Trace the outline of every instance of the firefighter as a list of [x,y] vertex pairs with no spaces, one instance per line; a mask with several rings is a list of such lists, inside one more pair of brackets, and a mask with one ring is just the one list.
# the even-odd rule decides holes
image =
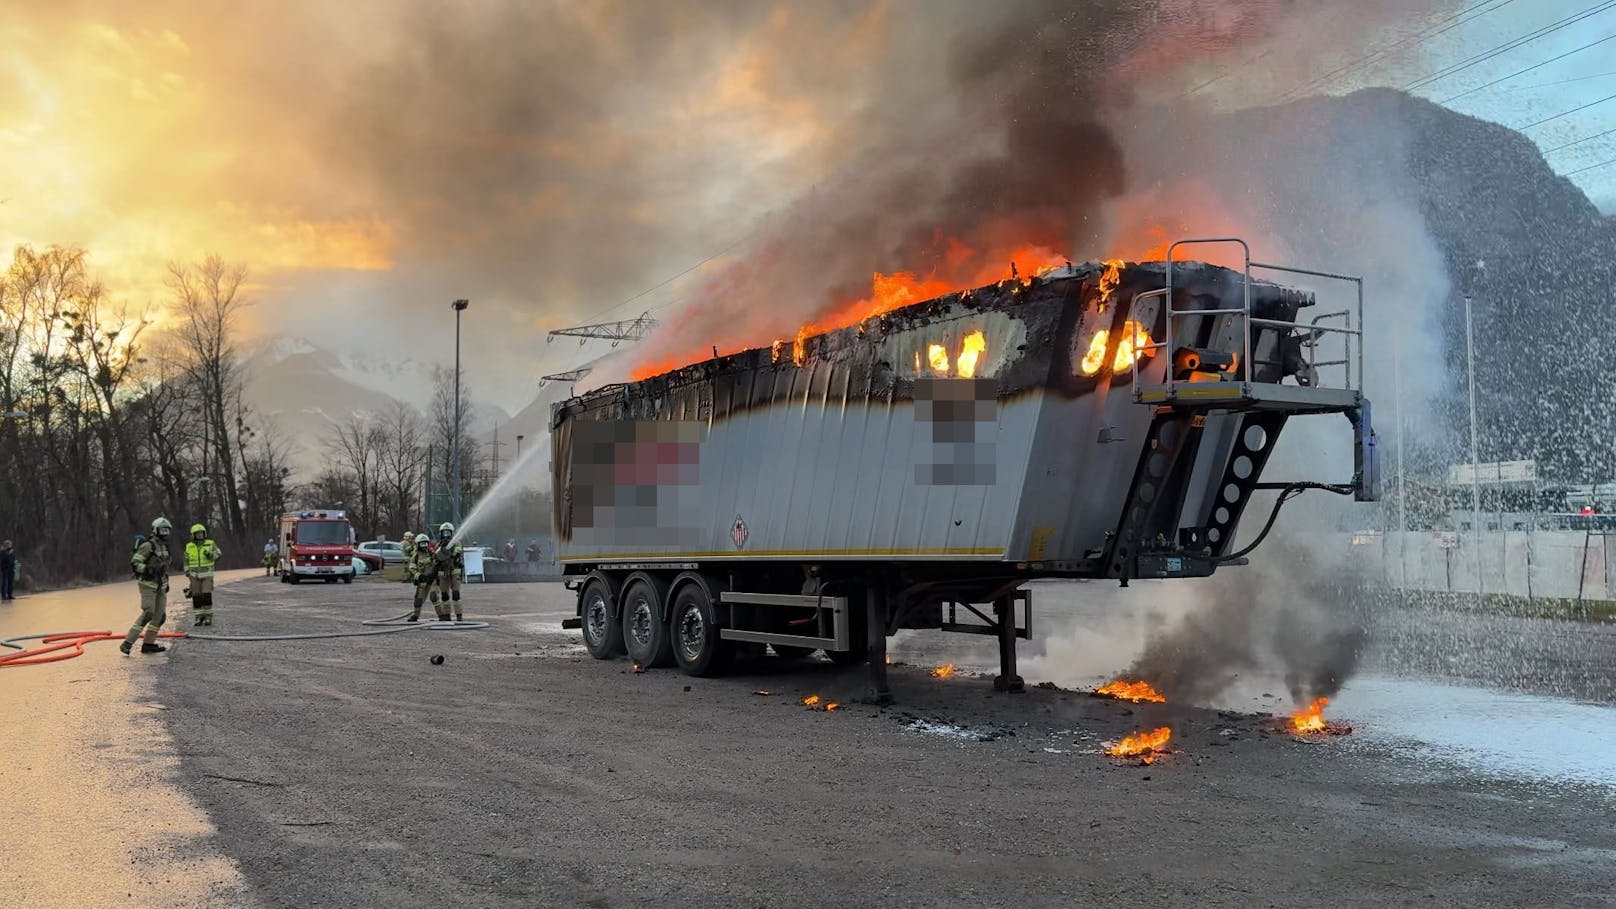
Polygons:
[[141,603],[141,612],[137,621],[127,634],[120,647],[121,652],[128,656],[136,639],[144,632],[144,641],[141,647],[141,653],[160,653],[168,648],[155,643],[159,629],[166,620],[166,598],[169,587],[168,574],[170,556],[167,543],[173,525],[164,517],[157,517],[151,525],[151,536],[140,540],[131,558],[131,568],[137,580]]
[[418,622],[423,602],[431,595],[435,612],[440,620],[446,620],[446,607],[439,605],[437,594],[431,590],[436,579],[436,566],[430,544],[430,538],[423,533],[414,537],[411,541],[410,554],[405,564],[406,575],[414,586],[413,609],[407,621]]
[[192,601],[194,625],[199,627],[212,625],[213,609],[214,566],[222,554],[215,543],[207,537],[207,528],[202,523],[194,523],[190,529],[191,538],[185,546],[185,574],[188,580],[186,594]]
[[[454,527],[452,523],[444,522],[438,529],[438,540],[433,555],[436,568],[438,586],[446,611],[452,602],[454,620],[462,620],[461,587],[464,575],[464,560],[462,548],[459,544],[453,543]],[[437,593],[433,601],[437,603]]]
[[263,548],[262,562],[265,569],[265,577],[272,575],[278,563],[279,546],[272,537],[266,543]]

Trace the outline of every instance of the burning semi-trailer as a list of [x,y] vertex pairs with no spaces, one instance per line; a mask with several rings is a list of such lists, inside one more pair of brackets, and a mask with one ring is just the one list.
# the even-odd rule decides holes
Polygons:
[[[1361,394],[1361,282],[1357,307],[1300,322],[1314,295],[1251,276],[1274,266],[1251,263],[1243,271],[1179,260],[1177,243],[1162,262],[1071,265],[902,307],[844,329],[707,360],[640,381],[604,387],[556,405],[551,421],[558,558],[578,599],[578,627],[591,654],[705,675],[720,671],[738,649],[771,646],[784,657],[822,650],[837,663],[869,662],[873,697],[886,698],[886,637],[899,629],[937,629],[997,636],[1000,646],[999,688],[1017,690],[1016,643],[1032,634],[1030,578],[1202,578],[1246,555],[1234,549],[1235,530],[1255,491],[1277,489],[1280,501],[1306,487],[1374,499],[1379,471],[1368,403]],[[1348,482],[1263,483],[1263,469],[1281,431],[1292,416],[1345,413],[1356,440],[1355,472]]]

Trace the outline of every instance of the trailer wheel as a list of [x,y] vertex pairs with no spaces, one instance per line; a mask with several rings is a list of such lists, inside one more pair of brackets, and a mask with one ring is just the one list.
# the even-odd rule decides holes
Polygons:
[[667,600],[667,584],[653,575],[638,573],[630,577],[622,593],[622,635],[627,654],[635,662],[646,668],[673,666],[674,661],[668,623],[663,620],[663,606]]
[[609,593],[606,583],[599,578],[591,578],[582,588],[579,594],[582,635],[587,651],[596,659],[610,659],[623,653],[624,647],[621,624],[612,618],[610,606]]
[[673,600],[670,625],[673,654],[680,667],[688,676],[705,677],[718,674],[725,668],[733,651],[721,638],[714,606],[705,588],[699,582],[681,585]]
[[806,658],[814,652],[814,648],[775,644],[770,645],[778,659],[797,660]]

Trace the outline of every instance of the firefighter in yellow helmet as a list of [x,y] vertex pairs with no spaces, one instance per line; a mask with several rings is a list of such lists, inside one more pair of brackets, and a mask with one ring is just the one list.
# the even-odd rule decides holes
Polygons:
[[166,647],[155,643],[159,629],[166,620],[166,598],[169,587],[168,572],[170,556],[167,543],[173,525],[164,517],[158,517],[151,523],[151,537],[139,538],[131,560],[131,567],[136,579],[141,601],[141,614],[120,645],[121,652],[128,656],[136,639],[144,632],[144,641],[141,647],[141,653],[156,653],[165,651]]
[[215,565],[222,554],[213,540],[207,538],[207,530],[204,524],[196,523],[190,527],[190,538],[185,547],[185,574],[188,580],[186,595],[191,599],[194,625],[198,627],[213,625],[213,609],[212,605],[214,582]]
[[436,593],[431,591],[436,579],[436,566],[428,535],[423,533],[414,537],[411,541],[410,554],[405,564],[406,575],[414,587],[413,609],[407,621],[416,623],[419,619],[422,606],[430,594],[438,619],[447,620],[446,606],[440,606]]
[[410,567],[412,563],[416,546],[416,534],[406,530],[401,541],[401,548],[403,556],[403,564],[405,572],[405,580],[410,583],[414,582]]
[[[452,523],[444,522],[438,529],[438,539],[433,556],[436,568],[438,587],[446,612],[452,603],[454,618],[457,622],[462,619],[461,590],[464,574],[464,559],[462,547],[453,541],[454,527]],[[439,593],[435,592],[433,596],[436,605]]]

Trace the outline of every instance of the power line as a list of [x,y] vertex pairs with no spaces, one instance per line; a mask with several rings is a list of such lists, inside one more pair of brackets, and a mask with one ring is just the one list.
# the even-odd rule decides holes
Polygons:
[[1616,0],[1608,0],[1570,16],[1464,60],[1403,86],[1404,91],[1415,89],[1455,74],[1531,42],[1612,8],[1616,6]]
[[1616,99],[1616,93],[1605,97],[1579,106],[1570,110],[1515,128],[1519,131],[1523,131],[1534,128],[1606,102]]
[[[1348,62],[1281,97],[1280,102],[1305,95],[1315,88],[1325,84],[1337,76],[1385,58],[1405,45],[1414,42],[1416,47],[1441,34],[1510,4],[1515,0],[1504,0],[1495,6],[1490,6],[1495,0],[1484,0],[1454,14],[1448,18],[1439,21],[1425,31],[1417,32],[1398,41]],[[1462,18],[1479,9],[1474,16]]]
[[730,251],[751,237],[750,233],[743,236],[716,252],[710,254],[695,263],[673,275],[620,302],[605,310],[601,311],[600,315],[607,315],[628,305],[696,270],[706,264]]
[[1564,79],[1552,82],[1508,88],[1502,91],[1511,92],[1524,91],[1558,86],[1586,80],[1616,76],[1616,71],[1606,72]]
[[1577,140],[1544,150],[1542,154],[1549,154],[1609,135],[1616,134],[1616,127],[1604,132],[1588,136]]
[[1604,38],[1591,42],[1573,50],[1561,54],[1510,74],[1444,99],[1437,103],[1446,105],[1453,101],[1504,82],[1600,44],[1616,39],[1616,35],[1611,35]]
[[1616,157],[1608,160],[1565,173],[1560,176],[1569,177],[1599,168],[1609,166],[1616,163]]

